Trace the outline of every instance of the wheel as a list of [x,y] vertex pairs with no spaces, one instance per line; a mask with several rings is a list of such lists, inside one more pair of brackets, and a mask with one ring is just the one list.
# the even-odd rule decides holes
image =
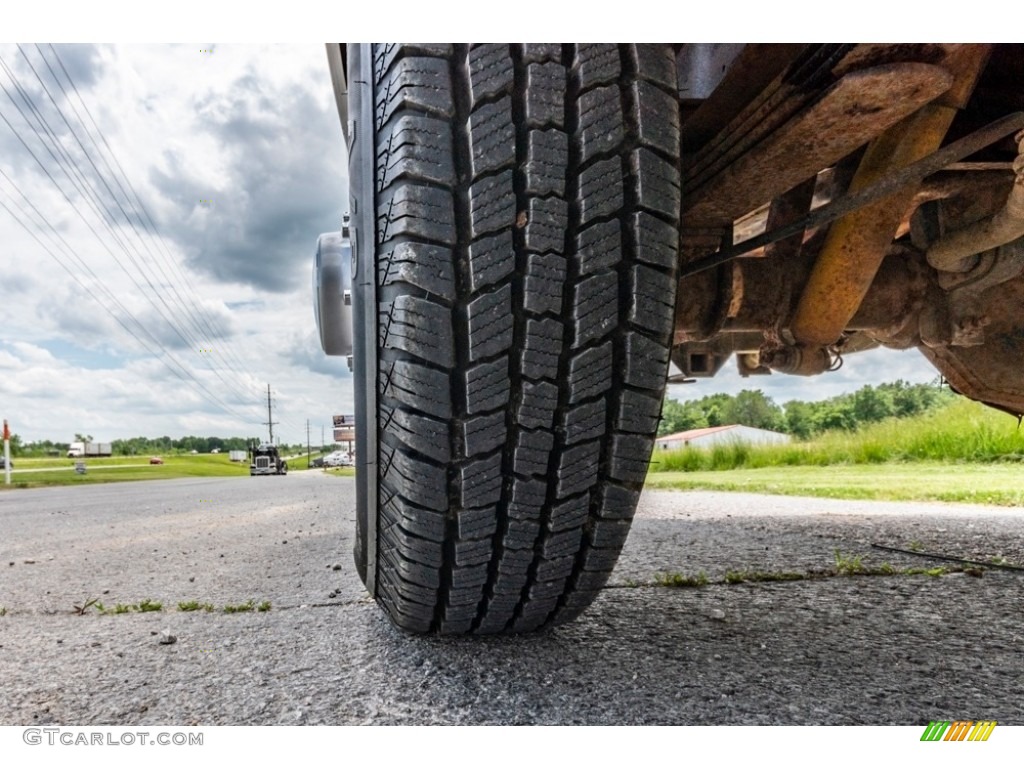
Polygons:
[[661,409],[674,316],[679,206],[679,116],[672,48],[656,45],[385,45],[349,47],[354,125],[351,170],[356,251],[355,338],[358,488],[356,562],[363,580],[396,625],[410,631],[452,634],[522,632],[572,619],[588,606],[606,582],[627,536],[647,468]]
[[288,469],[287,465],[286,463],[282,463],[280,471],[281,476],[282,475],[287,475]]

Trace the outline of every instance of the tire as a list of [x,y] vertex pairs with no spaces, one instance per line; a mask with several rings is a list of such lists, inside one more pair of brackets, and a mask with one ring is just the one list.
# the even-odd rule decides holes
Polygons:
[[[654,45],[387,45],[356,58],[352,81],[365,80],[373,108],[373,178],[353,182],[353,209],[373,212],[372,237],[358,233],[359,248],[372,248],[373,291],[356,298],[371,331],[356,335],[356,366],[371,366],[370,397],[357,403],[358,467],[371,473],[360,498],[378,500],[357,517],[356,561],[360,574],[395,625],[413,632],[449,634],[523,632],[570,620],[589,606],[605,583],[624,544],[642,487],[660,415],[674,318],[679,206],[679,114],[674,58],[670,47]],[[369,161],[355,142],[352,168]]]

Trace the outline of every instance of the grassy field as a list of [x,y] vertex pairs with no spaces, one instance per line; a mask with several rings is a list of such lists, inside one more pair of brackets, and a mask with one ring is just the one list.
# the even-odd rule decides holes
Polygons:
[[[215,477],[248,476],[249,462],[231,462],[225,452],[221,454],[163,455],[164,464],[149,465],[150,456],[122,456],[85,459],[87,474],[81,475],[75,472],[75,460],[62,458],[14,458],[10,486],[4,485],[4,474],[0,469],[0,490],[55,485],[68,485],[195,477]],[[288,461],[289,471],[307,470],[306,455]]]
[[809,441],[780,446],[752,446],[740,443],[719,445],[709,449],[690,448],[656,453],[652,458],[652,472],[686,472],[761,468],[766,467],[854,465],[925,461],[978,463],[1001,462],[1024,462],[1024,430],[1018,429],[1017,421],[1006,414],[963,400],[925,415],[904,419],[890,419],[853,432],[829,432]]
[[232,463],[226,454],[201,455],[163,456],[164,465],[149,465],[149,456],[126,456],[85,459],[86,474],[76,474],[74,459],[54,458],[33,459],[29,458],[16,458],[11,474],[11,486],[2,485],[3,475],[0,471],[0,489],[131,481],[188,477],[233,476],[248,476],[248,462]]
[[[959,401],[925,416],[882,422],[852,433],[828,433],[811,441],[782,446],[722,445],[710,450],[688,449],[654,454],[646,486],[656,488],[729,490],[853,499],[931,500],[1024,506],[1024,433],[1013,418],[968,401]],[[88,474],[76,475],[73,460],[16,458],[10,488],[204,476],[246,476],[249,464],[229,462],[227,454],[164,456],[164,465],[148,465],[149,456],[87,459]],[[308,470],[306,454],[289,459],[289,471]],[[354,476],[352,467],[326,470],[331,476]]]
[[647,478],[646,487],[683,490],[722,490],[846,499],[947,501],[1012,506],[1024,506],[1024,468],[1010,464],[947,464],[936,462],[835,466],[771,467],[722,471],[674,472],[651,472]]
[[335,468],[330,468],[324,469],[325,474],[336,477],[354,477],[356,473],[354,467],[339,467]]
[[322,453],[315,451],[308,456],[304,453],[298,456],[286,457],[289,471],[303,471],[311,468],[318,469],[315,467],[311,467],[309,463],[321,456],[326,455],[326,453]]
[[964,399],[932,413],[912,418],[880,422],[854,432],[829,432],[811,441],[780,446],[719,445],[711,449],[690,448],[654,454],[646,486],[657,488],[729,490],[853,499],[934,500],[1024,506],[1024,433],[1013,418]]

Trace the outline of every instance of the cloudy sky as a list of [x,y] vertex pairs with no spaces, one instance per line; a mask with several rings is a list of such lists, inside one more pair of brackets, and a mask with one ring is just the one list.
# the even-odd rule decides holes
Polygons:
[[[71,440],[77,431],[105,440],[141,435],[265,435],[267,383],[271,385],[276,435],[289,442],[304,441],[307,418],[315,441],[333,413],[352,412],[351,377],[343,360],[325,357],[320,350],[311,308],[310,267],[317,234],[337,228],[347,195],[344,147],[322,45],[0,45],[0,204],[0,266],[0,412],[24,439]],[[731,363],[718,379],[671,388],[670,395],[680,399],[758,387],[778,401],[822,398],[882,380],[928,381],[936,375],[916,352],[874,353],[848,359],[842,371],[808,380],[779,376],[740,380]]]
[[344,362],[320,353],[311,307],[310,268],[317,234],[337,228],[346,193],[344,146],[322,45],[116,45],[0,46],[0,204],[0,275],[0,410],[25,439],[70,440],[76,431],[101,439],[184,434],[264,435],[267,383],[271,385],[277,433],[290,442],[304,440],[307,417],[317,437],[332,413],[351,411],[351,380]]

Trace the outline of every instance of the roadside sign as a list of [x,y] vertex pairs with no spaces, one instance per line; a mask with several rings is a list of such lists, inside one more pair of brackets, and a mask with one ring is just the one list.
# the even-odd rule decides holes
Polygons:
[[355,441],[355,416],[352,414],[333,415],[333,438],[335,443],[350,443]]

